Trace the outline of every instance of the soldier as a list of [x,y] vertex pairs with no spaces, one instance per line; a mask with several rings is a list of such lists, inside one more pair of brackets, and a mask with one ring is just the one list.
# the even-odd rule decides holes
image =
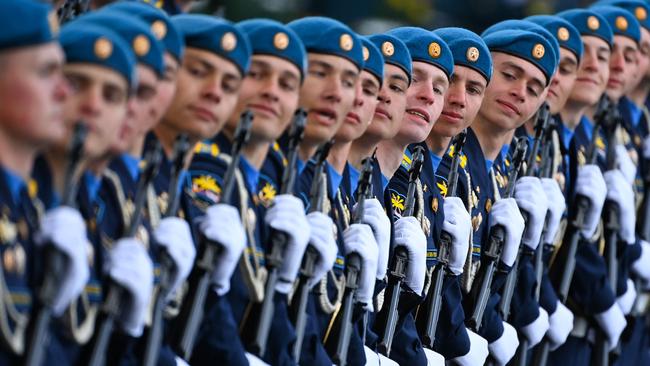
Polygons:
[[[454,57],[454,70],[441,115],[426,140],[426,145],[429,150],[434,168],[434,175],[448,149],[451,139],[471,124],[479,110],[486,88],[492,75],[492,63],[490,53],[482,39],[473,32],[460,28],[442,28],[434,31],[449,45]],[[461,303],[462,297],[460,279],[468,253],[468,247],[461,253],[462,231],[457,231],[458,239],[454,246],[449,267],[453,276],[447,276],[449,290],[448,300],[444,303],[451,315],[441,317],[439,321],[443,322],[437,331],[438,350],[448,359],[452,359],[461,364],[483,363],[488,354],[487,342],[471,330],[463,331],[465,318]],[[453,218],[461,216],[453,211],[459,208],[467,211],[459,197],[447,197],[447,191],[443,190],[445,216],[449,215],[443,225],[450,225]],[[465,170],[466,162],[461,150],[458,179],[466,179]],[[447,177],[436,176],[437,183],[433,189],[447,188]],[[471,231],[471,222],[469,222],[467,234]],[[457,223],[457,230],[461,230],[461,224]],[[445,334],[455,335],[455,337],[445,337]],[[449,150],[450,155],[457,153]],[[469,343],[465,334],[469,335]],[[469,237],[465,242],[469,243]]]
[[[69,207],[50,209],[40,221],[42,207],[36,198],[36,185],[29,179],[36,156],[63,136],[65,132],[63,113],[64,103],[70,90],[62,75],[64,56],[58,41],[58,23],[49,6],[34,1],[7,1],[2,4],[3,23],[6,29],[0,40],[0,61],[2,68],[0,75],[0,93],[5,102],[0,109],[2,152],[0,160],[2,178],[2,275],[3,303],[0,363],[11,364],[22,362],[20,358],[28,344],[25,337],[30,318],[35,319],[41,306],[51,306],[54,316],[60,316],[72,300],[81,292],[88,277],[88,270],[84,263],[86,236],[84,224],[79,212]],[[61,273],[53,299],[41,299],[35,296],[46,274],[40,269],[48,259],[45,250],[47,243],[65,258],[65,273]],[[59,350],[43,344],[52,354]],[[31,324],[27,336],[31,337],[34,328]]]

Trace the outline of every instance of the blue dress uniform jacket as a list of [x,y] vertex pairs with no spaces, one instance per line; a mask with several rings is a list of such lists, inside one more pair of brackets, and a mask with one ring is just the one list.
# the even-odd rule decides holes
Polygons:
[[[473,227],[472,236],[472,262],[467,264],[461,280],[461,287],[466,294],[470,291],[471,286],[475,286],[474,279],[480,264],[482,244],[487,242],[488,236],[488,224],[489,212],[494,201],[494,189],[488,166],[475,133],[469,128],[459,167],[459,176],[457,192],[470,212]],[[510,268],[499,261],[492,284],[490,297],[487,304],[478,334],[484,338],[490,343],[501,337],[503,330],[502,319],[495,309],[500,299],[499,291],[503,285]],[[451,167],[451,154],[445,154],[437,172],[443,187],[442,191],[446,191],[446,179]],[[466,314],[471,314],[474,308],[474,300],[466,295],[463,300],[463,307]]]
[[[212,292],[213,301],[207,304],[206,314],[224,319],[224,323],[216,322],[217,318],[211,318],[202,326],[199,336],[199,341],[192,359],[192,364],[213,364],[216,360],[244,362],[242,343],[246,343],[248,333],[255,325],[256,303],[260,302],[258,289],[264,287],[260,275],[264,268],[264,254],[268,248],[264,247],[269,233],[263,222],[264,208],[257,198],[258,172],[254,172],[248,163],[241,158],[239,168],[243,181],[239,181],[235,187],[231,204],[239,208],[245,214],[246,226],[249,231],[248,245],[240,261],[240,268],[234,272],[231,281],[231,288],[226,297],[230,306],[230,311],[224,315],[218,312],[228,310],[221,298]],[[231,143],[225,136],[221,135],[197,147],[197,152],[190,166],[189,177],[196,203],[205,207],[219,201],[224,175],[228,165],[221,157],[231,149]],[[295,339],[295,332],[288,316],[287,295],[276,293],[274,298],[275,310],[266,352],[263,358],[266,362],[276,365],[290,365],[295,363],[291,356],[291,346]],[[227,329],[224,324],[228,326],[243,327],[242,342],[232,335],[241,333],[236,329]]]
[[[430,269],[437,264],[437,241],[439,240],[444,218],[444,211],[443,196],[440,191],[445,185],[438,182],[432,157],[425,143],[412,144],[406,149],[402,163],[389,184],[389,189],[394,206],[395,218],[399,217],[403,207],[408,189],[409,178],[408,173],[412,156],[417,145],[425,148],[423,169],[420,175],[420,180],[422,187],[422,201],[416,200],[416,211],[423,210],[427,242],[427,267]],[[443,302],[436,332],[436,340],[434,344],[434,350],[449,359],[464,355],[469,351],[469,339],[464,324],[465,317],[461,304],[460,280],[458,276],[445,275],[442,296]],[[418,312],[426,313],[427,302],[420,304]]]

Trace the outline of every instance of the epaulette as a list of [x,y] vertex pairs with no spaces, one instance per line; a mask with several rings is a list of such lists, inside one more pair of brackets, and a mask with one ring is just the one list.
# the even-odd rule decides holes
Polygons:
[[412,154],[409,150],[408,147],[404,152],[401,164],[401,167],[407,170],[407,172],[410,168],[412,161]]
[[214,157],[217,157],[221,151],[216,143],[204,142],[200,142],[195,145],[194,150],[195,154],[208,154]]
[[274,142],[272,146],[272,151],[276,153],[281,159],[282,163],[284,167],[288,166],[288,161],[285,156],[280,146],[277,142]]

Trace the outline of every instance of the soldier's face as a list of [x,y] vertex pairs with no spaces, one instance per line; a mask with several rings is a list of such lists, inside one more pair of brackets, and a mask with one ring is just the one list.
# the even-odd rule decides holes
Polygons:
[[46,45],[23,48],[6,52],[0,54],[0,129],[11,137],[36,146],[53,143],[63,138],[65,132],[63,106],[64,102],[70,91],[62,72],[64,57],[62,50],[58,44],[51,43]]
[[305,142],[319,145],[331,139],[342,124],[347,113],[351,110],[354,100],[357,80],[359,76],[359,70],[351,61],[337,56],[310,53],[308,71],[300,92],[299,105],[308,111],[307,124],[305,130]]
[[650,31],[642,27],[641,30],[641,41],[639,49],[639,65],[637,73],[638,73],[638,82],[650,82]]
[[456,135],[465,128],[471,125],[479,110],[487,87],[487,80],[479,73],[473,69],[463,66],[455,65],[449,88],[445,96],[445,101],[443,109],[438,120],[434,125],[431,133],[437,135],[447,137],[452,137]]
[[546,78],[542,71],[533,64],[518,57],[498,52],[492,53],[494,67],[493,76],[487,88],[483,102],[478,114],[482,120],[488,121],[493,125],[503,131],[511,131],[520,126],[534,114],[546,97],[547,91],[545,84]]
[[187,132],[194,141],[212,137],[220,131],[235,108],[242,80],[242,76],[235,64],[210,52],[194,48],[187,48],[181,68],[178,74],[176,93],[170,106],[163,117],[163,124],[167,127],[180,133]]
[[347,114],[343,123],[335,135],[336,142],[350,142],[360,137],[366,130],[373,117],[378,101],[378,96],[380,88],[379,80],[367,71],[362,71],[358,80],[356,93],[352,110]]
[[372,120],[365,133],[372,136],[379,140],[383,140],[393,138],[397,133],[405,111],[407,92],[409,85],[408,77],[405,71],[395,65],[389,64],[384,64],[384,81],[378,95],[378,103],[372,116]]
[[65,65],[64,72],[72,87],[72,92],[65,104],[65,116],[66,122],[70,127],[79,120],[86,123],[88,127],[88,134],[84,146],[85,152],[90,159],[103,157],[108,151],[110,147],[117,141],[120,131],[124,124],[127,111],[128,87],[127,80],[120,74],[110,69],[98,65],[80,63]]
[[618,101],[626,92],[630,91],[633,85],[634,79],[638,69],[638,46],[635,41],[627,37],[616,35],[614,38],[614,44],[609,65],[609,78],[607,84],[607,95],[615,101]]
[[446,75],[440,68],[424,62],[415,61],[413,64],[413,72],[412,83],[407,92],[407,102],[403,119],[397,136],[401,143],[412,143],[424,141],[429,134],[433,126],[438,119],[444,105],[445,94],[449,86],[449,81]]
[[548,93],[546,100],[552,114],[558,113],[564,106],[571,92],[577,76],[578,65],[577,58],[574,53],[564,48],[560,48],[560,61],[558,69],[552,78]]
[[155,97],[157,93],[158,79],[153,69],[141,64],[137,64],[138,85],[134,95],[132,96],[133,100],[129,105],[125,122],[119,133],[119,138],[115,141],[114,150],[119,153],[126,151],[137,139],[143,137],[158,122],[153,118],[155,117],[156,101]]
[[300,70],[293,63],[275,56],[263,55],[253,55],[251,66],[247,75],[243,81],[236,109],[229,119],[226,129],[232,132],[236,129],[240,115],[246,110],[250,110],[254,115],[251,137],[254,140],[259,140],[267,143],[274,141],[279,138],[290,122],[293,114],[297,108],[300,86]]
[[609,76],[609,64],[611,53],[610,49],[607,43],[603,40],[594,36],[582,36],[584,48],[583,56],[580,64],[575,82],[569,98],[570,101],[589,106],[595,105],[605,90]]

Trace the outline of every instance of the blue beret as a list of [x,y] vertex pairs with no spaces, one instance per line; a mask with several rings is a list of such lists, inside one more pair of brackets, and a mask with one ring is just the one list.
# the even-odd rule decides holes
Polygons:
[[300,73],[303,78],[307,67],[307,57],[305,48],[302,42],[295,32],[283,24],[273,20],[265,19],[252,19],[237,23],[236,27],[249,38],[253,54],[266,54],[282,58],[292,63],[299,69]]
[[150,67],[161,77],[164,73],[164,68],[163,55],[164,49],[162,44],[158,41],[150,30],[148,25],[139,19],[120,12],[107,10],[102,10],[81,16],[73,21],[78,22],[84,22],[90,24],[97,24],[111,29],[130,44],[138,62]]
[[451,50],[455,65],[462,65],[473,69],[479,73],[489,82],[492,75],[492,61],[490,52],[482,38],[473,32],[463,28],[451,27],[436,29],[434,33],[444,40]]
[[602,16],[606,19],[612,30],[614,35],[624,36],[630,38],[636,42],[640,42],[640,25],[633,14],[621,8],[619,8],[614,6],[597,4],[589,8]]
[[375,34],[367,37],[369,41],[373,43],[381,52],[385,63],[394,65],[401,68],[406,74],[410,85],[412,74],[412,64],[410,52],[405,44],[399,39],[393,36],[385,34]]
[[611,48],[613,44],[613,33],[606,19],[600,15],[590,10],[582,9],[573,9],[561,12],[556,15],[565,19],[568,21],[580,32],[581,36],[594,36],[600,38],[606,42]]
[[570,23],[561,17],[549,15],[538,15],[534,16],[528,17],[524,20],[526,20],[542,26],[555,36],[560,46],[570,51],[575,54],[579,63],[582,57],[583,51],[583,44],[578,30]]
[[229,21],[205,15],[191,14],[176,15],[171,18],[173,23],[180,31],[184,38],[187,47],[202,49],[208,51],[226,59],[237,66],[242,75],[245,75],[250,65],[251,51],[250,43],[247,37]]
[[339,56],[348,59],[361,70],[363,67],[363,54],[361,42],[357,34],[344,24],[334,19],[323,17],[305,17],[288,23],[287,26],[295,31],[301,39],[308,52],[313,53],[329,54]]
[[532,22],[526,20],[512,19],[508,19],[495,24],[486,29],[482,34],[483,37],[493,32],[503,30],[522,30],[536,33],[544,37],[551,45],[550,51],[553,55],[556,61],[556,68],[559,63],[560,57],[560,52],[559,50],[560,46],[557,39],[548,30],[541,26]]
[[56,16],[51,7],[41,2],[30,0],[2,0],[0,3],[0,24],[2,24],[2,30],[0,33],[0,50],[36,45],[50,42],[56,38],[58,31],[58,22]]
[[367,71],[376,77],[381,85],[383,83],[384,63],[384,59],[378,47],[373,44],[367,37],[360,37],[363,46],[364,66],[363,70]]
[[453,59],[451,51],[446,43],[438,36],[424,29],[416,27],[400,27],[388,31],[387,34],[397,37],[405,43],[410,53],[412,61],[419,61],[428,63],[438,67],[450,78],[453,73]]
[[129,45],[120,35],[105,27],[89,23],[74,21],[69,23],[62,27],[60,38],[60,42],[66,56],[66,63],[86,63],[95,64],[115,71],[125,77],[131,89],[137,83],[137,79],[135,71],[136,61],[135,55]]
[[164,46],[169,53],[179,61],[183,59],[184,45],[184,41],[178,29],[171,23],[171,19],[161,10],[141,2],[132,2],[120,1],[107,6],[101,9],[114,10],[124,12],[136,17],[148,24],[152,33]]
[[643,1],[635,0],[608,0],[606,1],[599,1],[598,4],[605,4],[614,6],[622,8],[632,13],[640,24],[640,25],[650,31],[650,19],[648,16],[650,12],[650,6],[647,2]]
[[495,52],[501,52],[515,56],[525,60],[535,65],[543,72],[546,77],[546,85],[548,85],[554,73],[556,66],[556,62],[555,55],[548,51],[553,47],[547,39],[540,35],[529,31],[513,29],[515,30],[503,30],[492,32],[485,36],[483,38],[490,51]]

